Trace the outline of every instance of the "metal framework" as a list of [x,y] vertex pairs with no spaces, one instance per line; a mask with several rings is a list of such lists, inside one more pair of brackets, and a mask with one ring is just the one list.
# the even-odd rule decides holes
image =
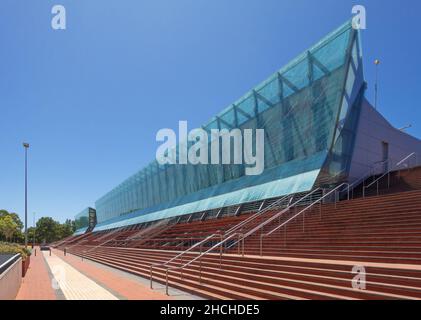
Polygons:
[[[98,224],[95,230],[106,230],[200,212],[205,212],[201,218],[205,220],[210,211],[219,210],[217,217],[225,214],[221,208],[233,207],[311,190],[317,183],[321,174],[335,178],[341,171],[345,177],[352,153],[352,139],[356,126],[355,114],[359,106],[358,98],[364,86],[358,31],[354,30],[350,23],[346,23],[288,64],[201,127],[209,132],[213,129],[265,129],[265,171],[259,176],[245,176],[246,165],[159,165],[156,160],[96,201]],[[243,209],[237,208],[236,215]]]

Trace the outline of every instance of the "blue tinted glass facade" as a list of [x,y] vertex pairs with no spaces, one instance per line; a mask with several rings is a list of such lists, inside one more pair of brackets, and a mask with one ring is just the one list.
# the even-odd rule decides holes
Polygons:
[[359,102],[364,86],[359,33],[351,28],[351,23],[347,23],[326,37],[209,121],[203,128],[209,132],[213,129],[264,129],[265,171],[259,176],[245,176],[245,165],[162,165],[155,161],[106,194],[96,202],[98,225],[97,230],[154,220],[275,197],[291,193],[308,191],[317,183],[321,183],[328,178],[342,179],[347,176],[358,117]]
[[83,233],[89,228],[93,228],[96,224],[97,220],[96,219],[96,210],[92,208],[88,207],[79,213],[75,216],[75,221],[76,233],[74,234],[79,234]]
[[89,225],[89,208],[86,208],[75,216],[75,221],[76,233],[80,233],[86,231]]

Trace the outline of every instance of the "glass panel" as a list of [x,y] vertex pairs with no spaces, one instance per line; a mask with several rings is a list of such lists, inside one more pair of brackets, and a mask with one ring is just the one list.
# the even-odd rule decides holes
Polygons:
[[351,65],[348,73],[348,77],[346,83],[346,93],[348,97],[351,97],[352,95],[354,85],[355,81],[355,74],[354,70]]
[[332,41],[326,43],[313,52],[312,53],[314,57],[320,61],[328,70],[332,71],[339,67],[343,65],[345,61],[345,55],[337,53],[342,53],[346,51],[348,45],[350,33],[348,30],[336,36]]
[[288,80],[296,87],[300,90],[309,85],[309,80],[308,76],[309,66],[308,61],[309,60],[305,59],[281,75]]
[[258,93],[272,103],[275,104],[279,102],[279,85],[278,78],[276,77],[273,79],[261,88],[262,89],[257,90]]
[[[350,24],[343,26],[310,49],[311,54],[330,72],[327,74],[317,66],[313,65],[313,83],[309,82],[309,66],[307,51],[235,103],[237,112],[231,106],[219,114],[219,127],[229,129],[235,125],[237,119],[239,129],[265,129],[265,170],[260,176],[246,176],[247,165],[169,165],[158,167],[155,161],[96,202],[98,221],[103,230],[112,226],[126,225],[218,208],[275,197],[290,193],[307,191],[312,188],[323,165],[332,152],[345,157],[349,154],[348,141],[344,136],[337,144],[335,150],[330,150],[337,125],[336,121],[339,115],[345,81],[347,47],[352,30]],[[219,128],[217,118],[213,118],[205,127],[208,131]],[[281,100],[280,83],[278,77],[278,72],[296,88],[289,87],[286,81],[282,82],[283,99]],[[343,105],[340,117],[347,121],[348,107]],[[261,95],[257,100],[257,118],[254,91]],[[353,84],[355,75],[350,74],[348,81]],[[232,157],[234,151],[232,143],[230,151]],[[265,99],[274,105],[269,106]]]
[[254,116],[255,112],[254,98],[251,95],[245,99],[237,105],[237,108],[241,110],[252,117]]
[[352,60],[354,64],[356,70],[358,70],[359,64],[359,58],[357,46],[357,41],[355,41],[353,46],[352,55]]

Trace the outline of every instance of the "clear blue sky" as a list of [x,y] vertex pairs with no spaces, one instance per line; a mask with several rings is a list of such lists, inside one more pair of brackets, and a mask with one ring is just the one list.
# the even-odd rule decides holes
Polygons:
[[[382,59],[380,75],[380,110],[398,128],[410,123],[415,126],[407,132],[421,138],[421,113],[419,101],[421,90],[419,53],[421,49],[419,38],[421,2],[410,0],[403,1],[291,0],[73,0],[48,1],[1,0],[0,5],[0,182],[0,207],[24,215],[24,161],[23,140],[31,143],[29,154],[29,220],[31,225],[33,211],[39,216],[51,216],[61,221],[76,214],[153,159],[158,145],[154,137],[158,130],[166,127],[175,128],[180,120],[188,120],[191,129],[202,124],[326,34],[350,18],[353,4],[364,4],[367,9],[368,25],[363,37],[366,76],[369,86],[367,97],[373,101],[374,58]],[[63,4],[67,10],[67,31],[54,31],[51,27],[51,9],[54,4]]]

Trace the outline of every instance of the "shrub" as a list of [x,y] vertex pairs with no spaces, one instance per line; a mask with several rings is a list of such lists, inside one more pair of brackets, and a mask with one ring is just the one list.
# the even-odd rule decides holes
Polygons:
[[8,243],[4,242],[0,242],[0,254],[21,254],[23,260],[25,261],[27,257],[31,255],[31,250],[20,245],[16,244]]

